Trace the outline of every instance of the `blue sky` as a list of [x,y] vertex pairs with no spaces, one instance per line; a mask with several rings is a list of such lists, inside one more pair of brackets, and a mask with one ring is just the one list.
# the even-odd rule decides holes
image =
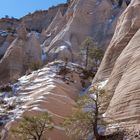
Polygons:
[[29,13],[30,12],[32,12],[36,10],[42,10],[40,9],[44,10],[49,8],[50,6],[57,5],[57,4],[66,2],[66,0],[0,0],[0,18],[5,16],[6,15],[10,16],[8,17],[12,17],[12,16],[16,18],[19,18]]

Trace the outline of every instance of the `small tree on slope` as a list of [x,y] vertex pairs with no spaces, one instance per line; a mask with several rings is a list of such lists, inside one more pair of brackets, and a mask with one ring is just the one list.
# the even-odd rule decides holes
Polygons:
[[92,39],[93,38],[87,37],[83,42],[81,45],[81,54],[82,56],[85,60],[85,65],[86,69],[94,68],[95,70],[96,72],[98,68],[104,53],[104,51],[100,48],[98,48],[96,44]]
[[98,132],[98,125],[104,125],[103,119],[100,111],[101,105],[102,100],[106,95],[104,90],[99,88],[99,85],[92,86],[88,93],[79,99],[77,103],[78,103],[77,109],[75,111],[72,115],[65,119],[64,124],[65,129],[66,127],[66,131],[68,135],[72,135],[72,136],[84,139],[87,139],[90,134],[94,134],[94,137],[98,140],[100,139],[100,136]]
[[24,116],[23,118],[17,127],[12,129],[11,131],[15,134],[16,134],[22,138],[24,139],[22,140],[41,140],[44,134],[44,132],[51,130],[52,130],[53,126],[52,124],[52,120],[49,114],[48,113],[44,113],[46,114],[31,117],[27,116]]

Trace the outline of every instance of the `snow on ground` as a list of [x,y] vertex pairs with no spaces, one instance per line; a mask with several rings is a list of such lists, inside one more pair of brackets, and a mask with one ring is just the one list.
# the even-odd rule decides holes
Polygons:
[[8,36],[8,32],[4,31],[5,30],[0,30],[0,36],[4,36],[2,37]]
[[34,71],[29,75],[22,76],[22,77],[18,79],[18,82],[12,85],[11,85],[13,90],[10,92],[4,92],[0,93],[0,125],[1,125],[7,122],[12,121],[15,119],[20,118],[20,117],[24,111],[30,108],[32,110],[45,111],[46,109],[45,110],[38,107],[32,106],[27,106],[25,105],[29,102],[36,103],[41,102],[46,98],[48,98],[45,95],[51,94],[48,92],[54,88],[55,88],[54,81],[56,81],[56,79],[54,80],[57,70],[57,66],[51,65],[51,64],[48,66],[46,66],[40,70]]
[[33,107],[31,110],[39,111],[44,112],[49,111],[46,109],[42,109],[38,107]]
[[99,83],[99,88],[101,89],[105,87],[108,81],[108,79],[105,80],[100,82]]
[[[32,111],[30,110],[37,111],[48,111],[44,108],[40,108],[39,104],[45,102],[47,97],[47,95],[51,94],[54,96],[56,96],[56,95],[50,92],[50,91],[56,87],[55,85],[55,81],[59,83],[64,82],[59,79],[57,74],[60,68],[60,66],[62,66],[65,64],[61,62],[63,61],[57,61],[50,63],[41,69],[34,71],[29,75],[25,75],[18,79],[18,82],[12,85],[12,91],[10,92],[4,92],[0,93],[0,125],[2,125],[6,123],[14,120],[21,117],[22,113],[26,111]],[[69,66],[73,71],[75,66],[79,67],[79,66],[72,63],[70,63]],[[61,96],[62,98],[66,98],[68,97],[64,95],[57,95],[56,99],[59,96]]]

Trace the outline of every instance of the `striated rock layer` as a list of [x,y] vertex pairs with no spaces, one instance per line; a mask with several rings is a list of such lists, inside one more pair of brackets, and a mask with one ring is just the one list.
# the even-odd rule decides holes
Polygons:
[[19,19],[18,19],[11,17],[12,18],[8,17],[2,18],[0,20],[0,30],[6,30],[4,31],[8,30],[9,31],[14,30],[19,26],[24,23],[25,24],[27,29],[30,30],[32,30],[40,32],[45,28],[46,29],[52,21],[56,14],[59,9],[62,13],[63,15],[66,11],[68,6],[68,4],[60,4],[56,6],[54,6],[52,7],[47,10],[43,10],[35,11],[34,13],[30,13],[23,17]]
[[34,33],[30,34],[27,38],[26,31],[21,29],[20,30],[18,36],[11,44],[7,50],[5,54],[1,60],[0,63],[0,82],[1,86],[8,83],[8,82],[12,82],[16,80],[21,76],[29,69],[34,69],[37,64],[37,66],[41,65],[42,62],[41,57],[41,51],[42,51],[39,43]]
[[124,123],[126,124],[134,127],[132,124],[139,126],[140,124],[140,69],[140,52],[139,54],[140,48],[140,1],[138,0],[132,0],[131,3],[123,13],[119,19],[117,25],[113,38],[106,52],[100,67],[98,71],[94,80],[95,83],[95,81],[108,79],[108,83],[106,87],[108,93],[111,98],[108,104],[106,112],[106,117],[112,119],[109,121],[118,122]]
[[[19,121],[20,117],[24,115],[37,115],[39,114],[47,111],[50,115],[52,115],[54,125],[54,129],[49,133],[48,133],[46,137],[49,139],[54,140],[67,140],[71,139],[67,137],[61,125],[65,117],[71,114],[72,112],[73,107],[76,105],[75,101],[81,88],[80,78],[78,73],[80,72],[79,66],[69,63],[67,67],[70,71],[71,72],[67,74],[67,81],[63,81],[63,76],[61,75],[57,75],[58,70],[59,72],[60,67],[64,65],[64,63],[62,62],[58,62],[58,61],[47,65],[41,69],[37,71],[34,71],[32,74],[21,77],[15,85],[13,85],[14,89],[14,91],[13,96],[9,97],[8,97],[7,101],[11,102],[15,105],[14,109],[9,111],[9,117],[6,121],[6,119],[1,120],[5,123],[6,123],[5,128],[2,132],[2,140],[14,140],[15,136],[12,135],[9,130],[10,128],[15,126],[17,121]],[[3,110],[1,104],[1,110]],[[15,139],[21,139],[19,138],[15,137],[17,138]]]
[[[13,19],[8,19],[8,18],[0,20],[2,32],[2,35],[8,27],[8,34],[15,35],[13,39],[9,41],[6,37],[0,37],[0,57],[3,57],[0,63],[0,67],[4,67],[0,71],[0,79],[1,83],[5,83],[9,82],[14,79],[16,80],[18,76],[16,75],[22,75],[28,68],[28,64],[25,63],[30,59],[30,63],[34,63],[35,60],[31,59],[37,56],[37,52],[33,53],[35,48],[38,48],[39,56],[41,55],[40,51],[49,61],[57,60],[56,59],[66,60],[67,57],[69,61],[78,62],[81,60],[79,52],[80,46],[83,41],[87,36],[91,36],[97,43],[99,47],[103,47],[105,49],[112,37],[116,24],[117,19],[124,9],[125,6],[121,8],[117,7],[113,7],[113,6],[110,0],[102,0],[98,1],[94,0],[74,0],[67,4],[61,4],[55,7],[50,8],[49,10],[43,11],[37,11],[33,14],[29,14],[19,20]],[[34,43],[29,39],[30,33],[28,33],[33,30],[37,31],[34,35]],[[17,23],[12,26],[8,25],[9,21],[12,24],[12,21]],[[32,48],[30,51],[26,52],[23,48]],[[19,44],[19,40],[23,40],[23,42]],[[16,41],[12,42],[12,41],[16,38]],[[19,59],[15,59],[18,55]],[[37,59],[37,62],[37,63],[41,60]],[[22,25],[25,27],[21,29]],[[31,47],[25,47],[29,45]],[[6,70],[7,74],[4,73]],[[18,63],[18,66],[15,64]],[[9,30],[9,26],[11,27]],[[45,56],[47,53],[47,57]],[[10,76],[15,75],[17,76]]]
[[68,6],[67,4],[61,4],[57,6],[55,6],[53,7],[48,10],[41,11],[37,11],[32,14],[29,14],[20,19],[21,23],[24,23],[28,29],[33,30],[40,32],[44,29],[46,29],[52,21],[56,14],[59,9],[62,13],[63,15],[66,11]]
[[[63,18],[63,20],[67,23],[63,25],[58,19],[57,28],[59,28],[60,26],[61,31],[53,38],[51,38],[51,34],[53,34],[54,30],[53,26],[52,25],[52,29],[51,31],[49,27],[51,41],[50,45],[46,44],[45,43],[46,50],[50,57],[53,55],[52,59],[58,58],[62,58],[58,55],[58,48],[61,48],[61,46],[65,46],[70,55],[69,56],[69,60],[73,61],[77,61],[79,56],[78,54],[80,45],[87,36],[91,36],[97,43],[99,47],[101,47],[106,48],[113,35],[116,24],[116,22],[118,18],[124,9],[125,6],[121,8],[115,7],[117,8],[114,8],[110,0],[103,0],[99,1],[93,0],[73,0],[69,6],[69,7],[66,13]],[[54,25],[56,21],[54,20],[52,24]],[[60,54],[62,49],[59,49]],[[67,55],[64,56],[67,57]],[[60,13],[59,16],[60,18]]]

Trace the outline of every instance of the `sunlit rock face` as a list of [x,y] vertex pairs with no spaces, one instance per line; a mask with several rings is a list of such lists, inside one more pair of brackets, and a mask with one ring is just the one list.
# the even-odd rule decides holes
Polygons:
[[52,21],[55,16],[57,16],[57,12],[60,11],[60,12],[63,16],[67,10],[68,4],[59,4],[61,5],[51,7],[47,10],[45,10],[35,11],[34,13],[30,14],[27,15],[18,20],[18,19],[8,17],[0,19],[0,60],[1,58],[0,65],[1,68],[0,73],[0,81],[1,85],[6,84],[9,82],[12,82],[16,80],[22,75],[29,69],[29,65],[34,65],[34,63],[41,64],[41,54],[43,57],[43,61],[47,59],[44,52],[44,57],[42,54],[42,50],[41,45],[47,37],[42,32],[42,30],[46,30]]
[[47,28],[52,21],[56,14],[59,9],[62,13],[63,15],[66,11],[68,6],[67,4],[60,4],[56,6],[54,6],[52,7],[47,10],[43,10],[35,11],[34,13],[30,13],[23,17],[19,19],[18,19],[11,17],[11,18],[7,16],[8,17],[2,18],[0,20],[0,30],[6,30],[4,31],[8,30],[15,29],[19,26],[24,23],[25,24],[27,29],[36,31],[40,32],[45,28]]
[[68,4],[67,6],[67,4],[60,4],[60,5],[52,7],[48,10],[37,11],[34,13],[33,14],[29,14],[20,19],[21,23],[24,23],[28,29],[40,32],[44,29],[45,29],[49,26],[56,14],[59,9],[62,13],[63,15],[67,9]]
[[[56,48],[58,48],[62,46],[66,46],[69,50],[74,60],[71,60],[71,58],[68,58],[72,61],[74,61],[78,60],[78,57],[79,47],[84,39],[88,36],[91,36],[97,43],[99,47],[101,47],[106,48],[113,35],[116,24],[116,22],[118,18],[122,12],[125,6],[121,8],[115,7],[114,8],[111,2],[112,1],[104,0],[99,1],[93,0],[74,0],[76,1],[72,1],[64,17],[67,23],[63,26],[62,30],[53,38],[49,46],[47,43],[45,47],[47,51],[50,56],[55,54],[56,52],[55,53]],[[58,29],[60,25],[61,26],[63,25],[61,23],[58,27]]]
[[0,57],[3,57],[7,49],[15,38],[16,38],[16,35],[10,34],[6,34],[4,31],[4,35],[5,35],[7,36],[3,36],[3,31],[2,34],[0,36]]
[[6,30],[9,29],[7,30],[12,29],[16,29],[19,24],[20,24],[20,20],[13,18],[12,18],[6,17],[8,18],[4,18],[0,19],[0,30]]
[[9,129],[10,129],[16,125],[19,120],[21,116],[26,115],[30,115],[30,116],[39,114],[47,111],[52,116],[54,124],[54,129],[49,133],[48,133],[46,137],[51,139],[54,140],[69,140],[70,138],[66,136],[64,130],[61,125],[65,117],[71,114],[74,107],[76,105],[75,100],[76,100],[78,95],[81,88],[81,80],[79,76],[79,74],[81,70],[79,65],[68,63],[67,68],[69,69],[69,73],[65,76],[67,80],[63,81],[63,75],[59,75],[58,73],[61,67],[64,66],[64,62],[60,61],[56,61],[47,65],[41,69],[37,71],[32,72],[30,75],[26,75],[17,80],[19,81],[13,85],[12,84],[13,89],[13,93],[3,93],[3,96],[1,96],[2,100],[5,102],[5,106],[8,107],[9,103],[15,106],[15,108],[6,112],[4,112],[4,108],[2,104],[0,108],[3,112],[2,118],[1,122],[5,124],[6,123],[5,129],[3,129],[2,134],[2,139],[7,140],[13,140],[16,138],[10,133]]
[[[40,51],[47,55],[48,61],[52,61],[58,59],[65,60],[66,58],[73,62],[79,62],[80,60],[79,48],[82,42],[87,36],[91,36],[97,43],[99,47],[106,48],[113,35],[116,24],[117,19],[124,9],[125,6],[121,8],[114,7],[110,1],[106,0],[97,1],[95,0],[74,0],[67,4],[61,4],[55,7],[51,8],[47,11],[37,11],[33,14],[29,14],[19,20],[13,19],[1,19],[1,22],[6,24],[1,24],[3,30],[10,26],[7,22],[17,22],[10,28],[16,29],[14,38],[5,40],[6,37],[0,37],[0,51],[1,49],[0,55],[2,59],[0,63],[3,67],[0,73],[3,73],[1,80],[2,83],[4,78],[6,82],[8,77],[12,77],[13,73],[16,75],[15,78],[10,79],[17,79],[18,75],[20,75],[26,71],[26,64],[22,62],[27,58],[34,57],[36,58],[36,53],[29,53],[34,52],[34,48],[38,48],[37,51],[40,57]],[[28,35],[31,30],[36,30],[35,37],[34,37],[36,41],[31,45],[32,41],[30,42]],[[28,52],[28,56],[24,53],[23,48],[27,47],[19,47],[19,43],[21,46],[35,46],[32,50]],[[17,63],[18,60],[19,66],[16,68],[12,68],[13,62]],[[8,60],[16,54],[19,59],[11,60],[14,59]],[[9,65],[11,65],[10,68],[15,69],[10,72]],[[8,32],[3,31],[2,35]],[[25,40],[23,42],[19,42],[19,40]],[[40,61],[38,57],[35,61]],[[13,72],[17,69],[17,73]],[[16,53],[13,51],[17,49]],[[17,41],[11,42],[16,39]],[[7,74],[2,72],[6,71]],[[42,46],[39,48],[38,46]]]
[[126,125],[134,127],[134,125],[139,126],[140,122],[140,101],[139,96],[140,96],[139,92],[140,88],[140,73],[139,60],[140,56],[139,52],[140,46],[140,1],[138,0],[132,0],[130,4],[120,17],[118,21],[114,36],[106,52],[100,67],[98,71],[94,80],[94,82],[99,80],[108,79],[109,79],[108,83],[106,88],[108,93],[111,98],[108,104],[106,112],[107,117],[111,118],[112,120],[120,122],[123,123],[123,121]]
[[41,51],[42,51],[39,43],[36,38],[35,34],[33,33],[28,36],[27,35],[26,33],[22,33],[25,31],[21,29],[19,32],[18,36],[11,44],[7,50],[5,54],[1,60],[0,63],[0,68],[1,66],[0,72],[0,76],[1,86],[8,83],[8,82],[12,82],[16,80],[28,70],[30,66],[34,65],[36,63],[41,64]]

